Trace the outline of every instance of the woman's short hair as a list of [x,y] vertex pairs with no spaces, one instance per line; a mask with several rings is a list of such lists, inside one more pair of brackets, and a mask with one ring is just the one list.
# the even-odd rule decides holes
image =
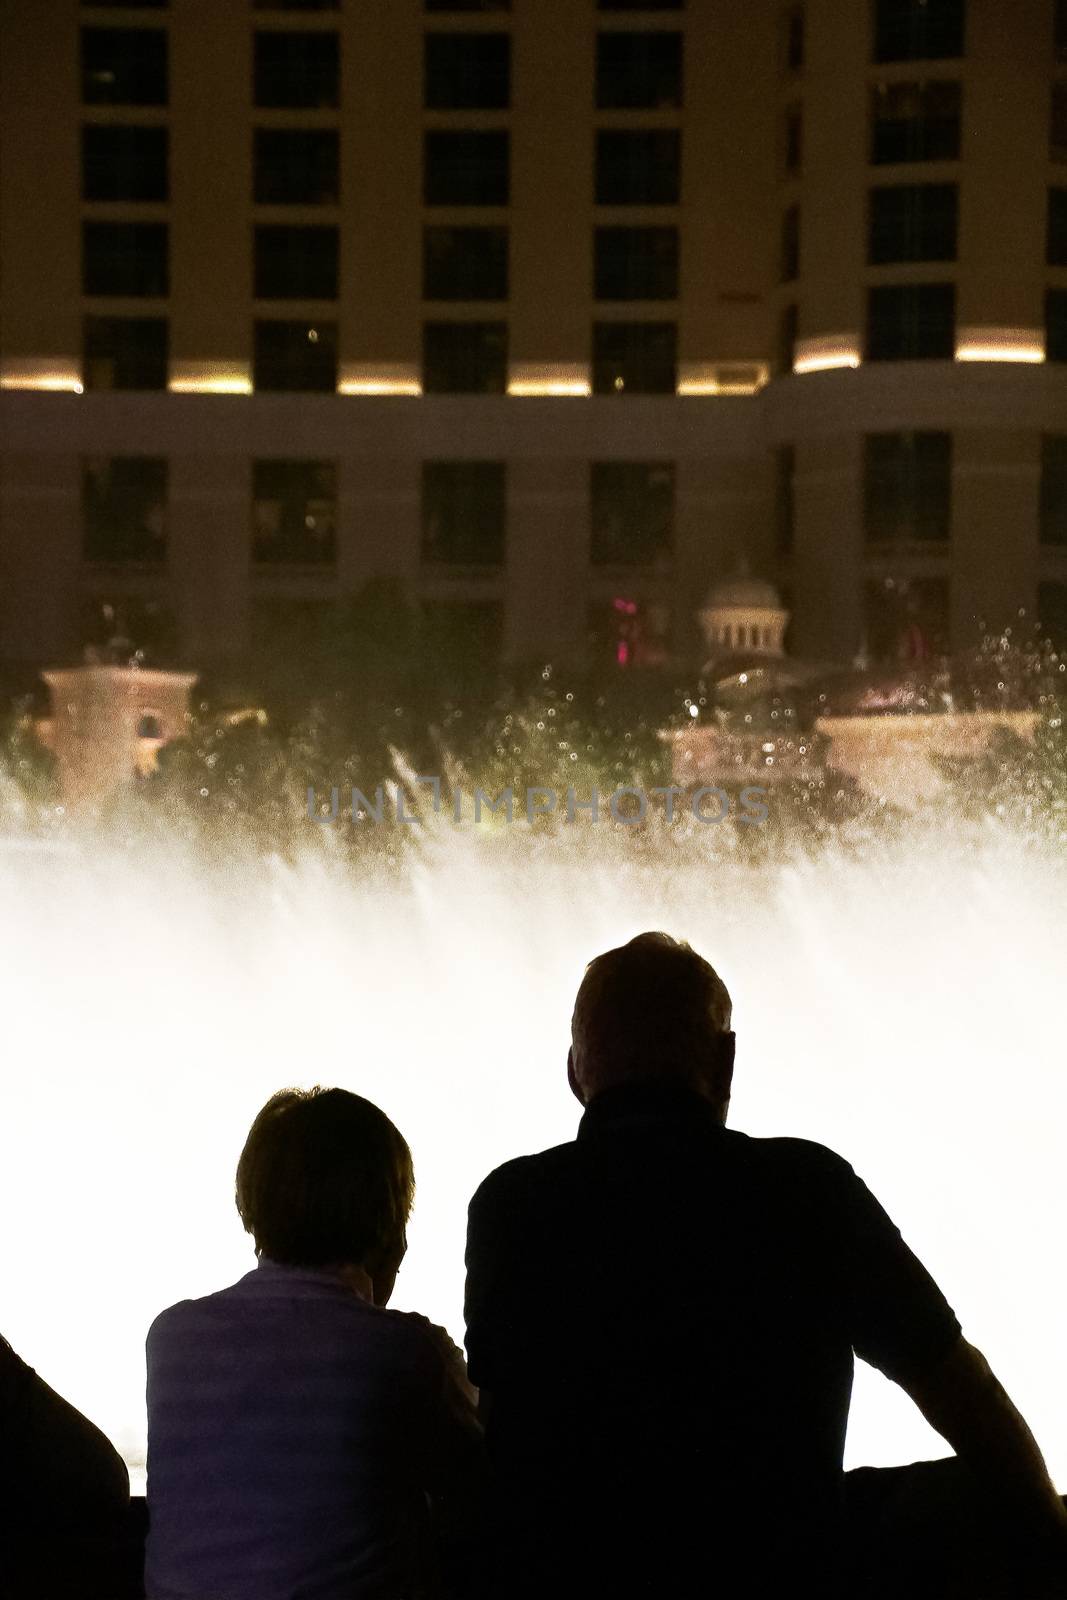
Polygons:
[[648,932],[596,958],[588,965],[577,995],[572,1020],[573,1065],[577,1081],[587,1099],[615,1083],[656,1076],[684,1077],[710,1035],[730,1031],[731,1002],[728,990],[712,966],[690,947],[661,932]]
[[242,1151],[236,1174],[236,1204],[246,1230],[254,1237],[257,1253],[283,1264],[312,1267],[363,1263],[376,1255],[402,1247],[414,1195],[413,1159],[406,1141],[386,1115],[370,1101],[342,1089],[317,1087],[305,1090],[291,1088],[275,1093],[255,1118]]

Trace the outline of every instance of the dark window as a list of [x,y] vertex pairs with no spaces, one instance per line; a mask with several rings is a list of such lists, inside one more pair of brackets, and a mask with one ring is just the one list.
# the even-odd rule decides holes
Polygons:
[[795,493],[794,484],[796,464],[796,454],[794,445],[779,446],[775,453],[775,533],[776,553],[783,557],[790,555],[793,549],[795,533]]
[[168,131],[163,127],[150,127],[89,125],[82,128],[82,195],[86,201],[166,201],[168,197]]
[[799,317],[798,306],[794,301],[783,307],[779,320],[777,348],[777,365],[779,373],[788,374],[792,372],[795,358],[799,327]]
[[511,0],[424,0],[425,10],[432,13],[508,12],[511,8]]
[[337,376],[337,329],[335,323],[318,321],[312,324],[305,321],[257,320],[254,326],[254,388],[258,391],[335,391]]
[[683,99],[683,67],[682,34],[657,29],[647,32],[625,31],[598,34],[597,43],[596,78],[596,106],[601,109],[664,109],[681,107]]
[[1055,162],[1067,162],[1067,82],[1056,82],[1052,86],[1050,125],[1050,159]]
[[916,541],[944,541],[950,538],[951,508],[952,438],[948,432],[894,432],[869,434],[865,438],[864,517],[866,538],[871,542]]
[[868,291],[867,359],[873,360],[939,359],[952,360],[955,352],[955,287],[949,284],[909,284],[874,288]]
[[1042,440],[1040,506],[1040,542],[1044,545],[1067,545],[1067,435],[1045,435]]
[[595,198],[598,205],[636,205],[677,204],[680,198],[681,136],[678,130],[619,130],[601,131],[597,133]]
[[625,228],[601,227],[595,230],[594,294],[597,300],[674,300],[678,293],[679,263],[679,233],[674,227]]
[[500,565],[504,562],[506,522],[506,464],[492,461],[433,461],[422,464],[422,558],[425,562],[464,565]]
[[507,205],[509,197],[509,139],[506,131],[454,131],[433,130],[424,134],[424,200],[427,205]]
[[337,298],[339,234],[337,227],[268,225],[255,227],[254,293],[257,298],[276,299],[288,298],[329,300]]
[[460,33],[429,33],[425,39],[424,74],[424,102],[427,109],[440,110],[474,109],[506,109],[510,103],[510,36],[506,34],[464,32]]
[[596,394],[655,394],[674,393],[676,385],[677,346],[677,325],[672,322],[600,322],[593,325],[593,387]]
[[91,317],[85,318],[83,374],[85,387],[89,390],[161,390],[166,388],[168,360],[168,324],[163,318]]
[[956,185],[929,185],[876,188],[870,193],[868,260],[874,265],[918,261],[946,261],[955,259],[957,252],[958,194]]
[[502,322],[426,322],[423,334],[423,386],[426,393],[505,393],[507,381],[507,324]]
[[428,300],[451,301],[505,300],[508,295],[508,232],[506,228],[454,227],[424,228],[423,297]]
[[168,292],[168,232],[166,223],[138,223],[85,222],[83,226],[83,290],[86,295],[127,296],[165,296]]
[[254,105],[266,108],[302,108],[335,107],[339,102],[339,36],[332,32],[295,32],[287,29],[280,31],[257,31],[254,40]]
[[794,282],[800,274],[800,207],[794,204],[786,209],[781,220],[780,259],[780,278],[783,283]]
[[965,0],[876,0],[874,58],[879,63],[917,60],[950,59],[963,56],[964,46]]
[[253,8],[257,10],[305,11],[327,11],[339,9],[340,0],[253,0]]
[[492,689],[501,656],[503,632],[503,608],[499,601],[424,601],[421,606],[423,643],[426,656],[434,662],[435,680],[445,692],[468,694],[475,690]]
[[803,160],[803,115],[801,106],[790,106],[785,113],[784,166],[787,175],[795,175],[801,171]]
[[155,28],[107,28],[83,27],[81,33],[82,99],[85,104],[144,105],[166,105],[168,96],[167,33]]
[[595,462],[591,466],[591,561],[598,565],[649,565],[671,552],[673,541],[674,497],[674,465],[669,462],[612,462]]
[[1056,59],[1062,61],[1067,60],[1067,0],[1055,0],[1054,23],[1054,52]]
[[83,468],[83,559],[94,562],[163,562],[166,552],[167,463],[163,459],[136,457],[88,460]]
[[955,160],[959,158],[960,144],[962,91],[959,82],[939,82],[879,84],[872,91],[872,130],[871,159],[873,164],[893,164],[938,160]]
[[1062,362],[1067,361],[1067,290],[1052,290],[1046,292],[1046,356],[1048,361]]
[[946,652],[948,640],[948,584],[945,579],[889,577],[867,583],[865,600],[867,653],[874,662],[907,664],[925,662]]
[[254,137],[254,200],[260,204],[335,204],[339,198],[339,140],[336,130],[256,129]]
[[803,5],[795,5],[790,7],[785,16],[785,62],[787,70],[793,72],[799,71],[804,67],[805,53],[805,13]]
[[335,561],[336,471],[333,462],[268,460],[253,462],[253,560],[262,564],[331,564]]
[[1048,265],[1059,266],[1067,266],[1067,189],[1051,188],[1048,195],[1048,211],[1046,257]]

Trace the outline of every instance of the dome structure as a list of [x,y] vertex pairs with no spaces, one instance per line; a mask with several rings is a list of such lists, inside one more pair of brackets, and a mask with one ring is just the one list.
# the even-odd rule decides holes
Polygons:
[[715,584],[710,591],[699,619],[708,649],[715,658],[740,654],[759,659],[781,659],[784,654],[784,636],[790,613],[782,606],[780,595],[772,583],[752,575],[742,566],[738,571]]

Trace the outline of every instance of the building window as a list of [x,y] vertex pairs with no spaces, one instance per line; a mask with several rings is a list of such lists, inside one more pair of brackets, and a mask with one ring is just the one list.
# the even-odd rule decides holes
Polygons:
[[435,301],[504,301],[508,295],[509,234],[505,227],[425,227],[423,237],[423,299]]
[[951,508],[952,438],[949,432],[892,432],[866,435],[865,444],[864,483],[864,516],[866,539],[873,543],[947,541],[950,536]]
[[425,11],[433,13],[509,12],[511,8],[511,0],[424,0]]
[[336,468],[333,462],[265,460],[253,462],[253,561],[265,564],[326,565],[334,563],[336,550]]
[[794,5],[789,7],[784,16],[784,56],[786,71],[797,72],[803,69],[805,58],[806,33],[804,5]]
[[168,353],[168,324],[164,318],[90,317],[84,321],[83,375],[85,388],[89,390],[164,390],[167,385]]
[[337,328],[335,323],[316,320],[313,324],[303,321],[257,320],[254,325],[253,382],[256,391],[335,391],[337,376]]
[[339,105],[339,36],[332,32],[297,32],[286,29],[278,31],[256,31],[254,38],[254,105],[263,108],[327,108]]
[[957,253],[958,190],[956,185],[925,184],[872,189],[870,196],[868,260],[874,265],[919,261],[955,261]]
[[596,75],[596,106],[600,109],[677,109],[683,104],[683,63],[682,34],[657,29],[649,32],[635,31],[600,33],[597,39]]
[[670,462],[612,462],[593,462],[591,470],[591,561],[596,565],[652,565],[671,552],[673,540],[674,500],[674,465]]
[[162,563],[166,556],[167,462],[163,459],[138,457],[86,460],[83,469],[83,556],[86,561],[113,563]]
[[909,284],[872,288],[868,292],[867,360],[953,359],[955,352],[955,287],[950,284]]
[[1049,189],[1048,201],[1046,255],[1047,263],[1053,266],[1067,266],[1067,189],[1059,188]]
[[795,533],[795,488],[796,454],[794,445],[788,444],[778,447],[775,453],[775,534],[776,552],[779,557],[788,557],[793,552]]
[[921,60],[955,59],[964,54],[965,0],[876,0],[875,19],[874,60],[878,63]]
[[779,321],[777,347],[777,368],[780,373],[787,374],[793,372],[799,328],[799,311],[796,302],[791,302],[782,308]]
[[877,84],[872,91],[871,114],[871,160],[873,164],[902,164],[920,161],[945,161],[958,159],[960,152],[962,90],[959,83],[944,81]]
[[1060,362],[1067,361],[1067,290],[1048,290],[1046,294],[1046,359],[1051,362]]
[[948,644],[948,584],[946,579],[889,577],[868,583],[865,597],[867,653],[873,662],[918,665],[946,653]]
[[800,274],[800,207],[795,204],[790,206],[784,211],[781,221],[780,254],[780,282],[787,283],[795,281]]
[[674,394],[676,386],[677,362],[677,325],[672,322],[597,322],[593,330],[593,389],[596,394]]
[[1042,545],[1067,546],[1067,435],[1045,435],[1042,439],[1040,505],[1040,541]]
[[1054,56],[1059,61],[1067,61],[1067,0],[1055,0],[1054,19]]
[[160,127],[89,125],[82,128],[82,197],[87,201],[140,202],[165,202],[168,198],[168,131]]
[[424,46],[424,104],[430,110],[507,109],[510,104],[510,36],[502,33],[463,32],[426,34]]
[[504,562],[506,525],[506,464],[494,461],[426,461],[422,467],[422,560],[432,564],[498,566]]
[[803,160],[803,115],[801,106],[794,105],[788,108],[785,115],[783,164],[786,176],[795,176],[801,172]]
[[83,27],[81,33],[82,103],[136,106],[166,105],[168,96],[168,70],[167,35],[163,30],[154,28],[107,28]]
[[336,130],[261,129],[254,133],[254,199],[257,204],[296,204],[307,205],[336,204],[339,199],[339,140]]
[[509,199],[509,137],[506,131],[457,131],[433,130],[424,134],[424,200],[427,205],[467,206],[472,205],[506,206]]
[[597,132],[595,198],[597,205],[673,205],[679,203],[681,170],[681,136],[679,130],[605,130]]
[[423,331],[423,388],[426,393],[479,394],[500,394],[505,393],[507,381],[507,324],[503,322],[426,322]]
[[1067,162],[1067,82],[1057,82],[1052,85],[1050,116],[1050,160],[1059,163]]
[[338,290],[339,230],[331,226],[298,226],[271,225],[256,227],[254,231],[254,293],[257,298],[327,300],[336,299]]
[[672,300],[677,297],[679,273],[679,233],[674,227],[627,228],[623,227],[600,227],[595,230],[594,294],[596,299],[605,301]]
[[162,297],[168,294],[168,232],[166,223],[137,223],[87,222],[83,224],[83,292],[89,296]]

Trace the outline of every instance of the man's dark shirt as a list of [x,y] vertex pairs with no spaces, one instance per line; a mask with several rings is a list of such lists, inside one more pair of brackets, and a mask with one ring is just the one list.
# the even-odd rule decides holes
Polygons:
[[855,1352],[898,1382],[930,1370],[959,1339],[959,1324],[939,1290],[850,1165],[826,1148],[797,1139],[754,1139],[720,1126],[710,1104],[685,1087],[645,1082],[604,1092],[584,1113],[576,1142],[508,1163],[486,1178],[471,1202],[467,1254],[467,1345],[471,1380],[489,1394],[488,1439],[498,1474],[503,1555],[511,1594],[766,1596],[835,1590],[844,1440]]

